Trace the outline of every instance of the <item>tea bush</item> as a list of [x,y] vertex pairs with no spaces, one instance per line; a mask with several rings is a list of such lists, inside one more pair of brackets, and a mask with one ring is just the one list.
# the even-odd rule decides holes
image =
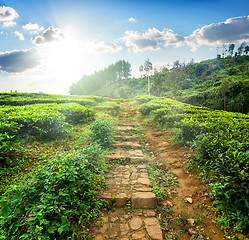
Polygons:
[[195,160],[201,166],[207,179],[211,179],[211,185],[212,187],[211,196],[219,206],[217,210],[221,212],[220,223],[235,223],[235,229],[242,230],[249,226],[248,216],[249,214],[249,129],[249,116],[244,114],[213,110],[201,107],[193,106],[165,98],[157,98],[153,97],[146,103],[142,104],[140,108],[142,115],[148,118],[153,122],[162,126],[172,127],[176,127],[180,129],[178,136],[182,143],[189,146],[200,155]]
[[72,95],[59,95],[55,94],[33,93],[25,93],[13,92],[11,93],[0,93],[0,105],[5,105],[20,106],[34,104],[42,104],[55,103],[59,104],[64,103],[74,102],[84,106],[93,106],[97,105],[98,102],[100,102],[104,101],[104,98],[98,96],[94,96]]
[[[43,138],[57,138],[66,133],[67,131],[68,123],[72,123],[75,124],[80,123],[84,123],[93,120],[95,115],[95,111],[91,108],[82,106],[76,103],[70,103],[66,104],[40,104],[21,106],[1,106],[0,108],[1,112],[0,117],[1,123],[0,128],[0,132],[4,133],[5,132],[11,135],[13,130],[12,126],[15,124],[19,131],[15,131],[15,134],[21,137],[27,137],[32,136],[38,139]],[[12,124],[10,128],[8,124],[6,123]]]
[[71,125],[68,124],[74,124],[85,123],[94,120],[96,111],[91,108],[83,106],[77,103],[67,103],[65,104],[42,104],[19,106],[0,106],[0,136],[1,140],[0,145],[0,164],[4,165],[6,161],[5,161],[10,152],[15,149],[14,143],[16,139],[32,139],[34,138],[38,140],[49,140],[58,138],[63,136],[69,132]]
[[90,139],[91,141],[95,141],[101,145],[103,147],[107,147],[111,145],[113,141],[113,133],[110,121],[104,120],[100,121],[96,121],[92,123],[90,127],[91,131]]
[[94,109],[87,107],[81,105],[76,103],[70,103],[66,104],[60,104],[59,106],[59,110],[65,117],[66,122],[74,124],[83,123],[85,123],[94,120],[94,117],[96,112]]
[[[104,179],[103,174],[105,170],[105,162],[103,156],[103,148],[98,144],[101,142],[103,135],[93,134],[95,141],[85,141],[81,149],[69,154],[58,153],[54,159],[47,159],[47,164],[34,174],[34,176],[24,185],[17,185],[13,186],[3,194],[1,201],[0,234],[0,239],[65,239],[69,236],[76,236],[79,230],[82,238],[85,235],[82,231],[82,225],[88,224],[90,220],[94,219],[101,213],[100,210],[105,203],[95,198],[97,191],[104,183]],[[110,124],[106,122],[95,122],[95,126],[103,126],[99,129],[105,129],[105,134],[108,140],[103,146],[109,141],[110,132],[112,131]],[[92,127],[93,131],[96,132],[96,127]]]

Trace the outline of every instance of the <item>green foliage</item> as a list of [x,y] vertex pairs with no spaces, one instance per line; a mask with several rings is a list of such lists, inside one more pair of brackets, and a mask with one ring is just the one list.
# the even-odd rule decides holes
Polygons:
[[6,159],[10,152],[15,151],[15,140],[18,139],[43,139],[45,140],[56,139],[68,133],[70,125],[68,124],[75,124],[88,122],[94,119],[95,115],[95,110],[81,105],[77,103],[68,103],[64,104],[39,104],[20,106],[0,106],[0,140],[1,138],[0,147],[0,163],[2,166],[6,164]]
[[98,120],[98,121],[93,122],[90,127],[91,131],[90,139],[91,141],[95,141],[104,147],[108,147],[112,144],[113,140],[113,131],[110,122],[106,120],[101,120],[103,121]]
[[60,104],[60,106],[59,110],[65,117],[66,122],[76,124],[81,123],[85,123],[94,120],[95,110],[91,108],[87,107],[85,107],[76,103],[71,103],[69,104]]
[[122,79],[127,79],[130,75],[131,67],[130,63],[123,60],[121,60],[111,65],[104,69],[94,73],[94,74],[88,76],[84,75],[77,83],[73,83],[70,87],[70,94],[77,94],[81,95],[86,94],[91,94],[95,91],[105,86],[107,86],[116,82]]
[[[176,61],[173,68],[170,69],[164,68],[160,71],[155,71],[155,74],[150,76],[151,94],[158,96],[162,96],[174,99],[183,102],[198,106],[203,106],[219,110],[225,110],[234,112],[249,113],[249,82],[248,78],[249,74],[249,56],[244,55],[244,56],[229,57],[217,59],[211,59],[197,63],[191,62],[187,64]],[[116,98],[125,97],[129,98],[138,96],[139,95],[147,94],[147,86],[148,82],[145,76],[141,78],[135,78],[123,79],[120,81],[115,81],[110,84],[105,84],[95,89],[94,94],[102,96],[108,96]],[[100,77],[100,83],[103,78]],[[75,88],[80,89],[78,85]],[[91,84],[90,79],[88,84]]]
[[[103,155],[104,151],[98,143],[101,143],[102,136],[99,134],[100,140],[96,134],[89,134],[96,137],[94,142],[86,139],[81,149],[67,154],[59,153],[52,159],[47,159],[46,165],[36,172],[31,179],[29,179],[25,185],[15,185],[10,188],[2,195],[1,200],[0,235],[2,239],[65,239],[72,234],[76,236],[79,229],[82,231],[82,226],[88,224],[90,220],[95,219],[101,213],[100,209],[105,203],[95,198],[97,191],[104,183],[104,179],[103,174],[106,168]],[[106,124],[109,130],[112,131],[110,125]],[[95,126],[92,131],[96,131]]]
[[[76,218],[82,225],[83,221],[88,221],[92,218],[95,218],[100,212],[101,203],[93,197],[96,195],[94,180],[101,171],[97,166],[99,165],[101,149],[98,145],[91,144],[83,149],[70,155],[58,154],[56,158],[49,161],[49,164],[44,167],[35,174],[25,186],[14,186],[5,193],[2,198],[2,211],[1,226],[3,231],[3,235],[8,239],[28,239],[32,238],[47,239],[60,239],[76,230]],[[89,152],[95,155],[94,158],[87,156]],[[86,148],[92,148],[90,151]]]
[[1,92],[3,93],[0,93],[0,105],[6,105],[19,106],[33,104],[37,104],[58,103],[56,104],[64,103],[75,102],[85,106],[92,106],[97,105],[98,102],[102,102],[103,98],[102,97],[94,96],[80,96],[74,95],[70,96],[66,95],[48,94],[40,93],[21,93],[17,92],[5,93]]
[[[222,207],[218,208],[227,213],[227,219],[234,223],[238,229],[244,229],[248,226],[249,202],[248,203],[249,195],[249,127],[248,123],[249,116],[244,114],[213,110],[206,108],[193,106],[175,101],[170,99],[162,98],[152,98],[154,99],[141,105],[140,111],[144,116],[148,117],[155,123],[163,126],[176,127],[180,129],[178,136],[182,143],[189,146],[194,150],[200,154],[196,160],[203,170],[206,177],[211,180],[212,192],[212,197],[219,200]],[[239,213],[237,218],[233,217],[235,213]]]
[[167,188],[171,186],[172,184],[172,180],[173,178],[169,171],[166,170],[161,168],[157,162],[156,162],[152,164],[147,164],[147,169],[149,174],[149,178],[151,182],[152,186],[152,192],[154,192],[156,196],[158,201],[161,202],[167,194]]
[[11,136],[6,133],[0,133],[0,166],[2,167],[6,165],[7,164],[6,161],[7,157],[11,154],[11,152],[15,151],[16,147],[16,145],[14,141],[13,142],[14,136]]
[[[66,104],[40,104],[20,106],[0,106],[1,112],[0,117],[2,122],[7,122],[11,124],[16,124],[19,130],[14,133],[23,137],[33,136],[37,138],[56,138],[66,133],[67,122],[72,123],[77,123],[86,122],[90,120],[93,120],[95,112],[94,110],[87,107],[82,106],[76,103],[70,103]],[[1,130],[0,128],[0,132],[6,132],[10,134],[14,131],[5,124]]]
[[0,166],[2,167],[6,164],[6,160],[9,155],[16,149],[16,145],[14,141],[15,137],[15,135],[18,131],[20,127],[19,127],[17,123],[13,122],[10,122],[2,120],[0,122]]

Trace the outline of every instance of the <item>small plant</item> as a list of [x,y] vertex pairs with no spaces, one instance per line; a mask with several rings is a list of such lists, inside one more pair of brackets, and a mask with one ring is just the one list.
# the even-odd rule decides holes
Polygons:
[[91,129],[90,140],[93,141],[97,142],[100,146],[105,147],[105,148],[111,146],[114,140],[113,139],[113,130],[109,121],[105,120],[97,120],[91,124],[90,129]]
[[131,200],[128,198],[127,199],[127,204],[126,205],[129,210],[133,209],[132,208]]
[[116,198],[117,197],[113,196],[111,198],[111,205],[115,207],[116,205]]
[[156,195],[159,202],[166,196],[166,187],[169,186],[170,183],[168,179],[170,174],[171,173],[167,172],[159,167],[158,163],[154,162],[153,165],[151,165],[147,164],[147,169],[149,174],[149,178],[151,182],[152,186],[152,190],[155,194]]

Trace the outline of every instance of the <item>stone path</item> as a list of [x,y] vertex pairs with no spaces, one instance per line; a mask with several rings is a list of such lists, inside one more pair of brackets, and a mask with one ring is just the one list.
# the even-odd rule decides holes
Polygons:
[[151,184],[146,167],[146,159],[143,154],[142,147],[139,142],[139,138],[136,134],[136,128],[132,121],[131,112],[123,112],[118,124],[115,147],[115,149],[107,158],[111,166],[109,172],[106,176],[106,180],[108,188],[104,189],[99,193],[98,198],[107,200],[113,206],[110,211],[103,213],[102,217],[93,228],[93,234],[96,240],[119,239],[127,240],[138,239],[150,239],[161,240],[163,239],[159,221],[156,217],[155,209],[157,204],[157,200],[155,195],[151,190]]

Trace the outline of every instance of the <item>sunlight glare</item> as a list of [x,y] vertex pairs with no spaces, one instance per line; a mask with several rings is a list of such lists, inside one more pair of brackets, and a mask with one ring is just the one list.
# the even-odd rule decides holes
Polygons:
[[72,37],[65,37],[63,40],[50,44],[44,47],[44,54],[45,58],[44,65],[45,63],[46,72],[50,74],[55,76],[56,78],[60,77],[61,81],[70,82],[77,80],[82,76],[84,72],[84,68],[86,68],[87,62],[86,56],[84,54],[83,50],[78,43],[78,41]]

